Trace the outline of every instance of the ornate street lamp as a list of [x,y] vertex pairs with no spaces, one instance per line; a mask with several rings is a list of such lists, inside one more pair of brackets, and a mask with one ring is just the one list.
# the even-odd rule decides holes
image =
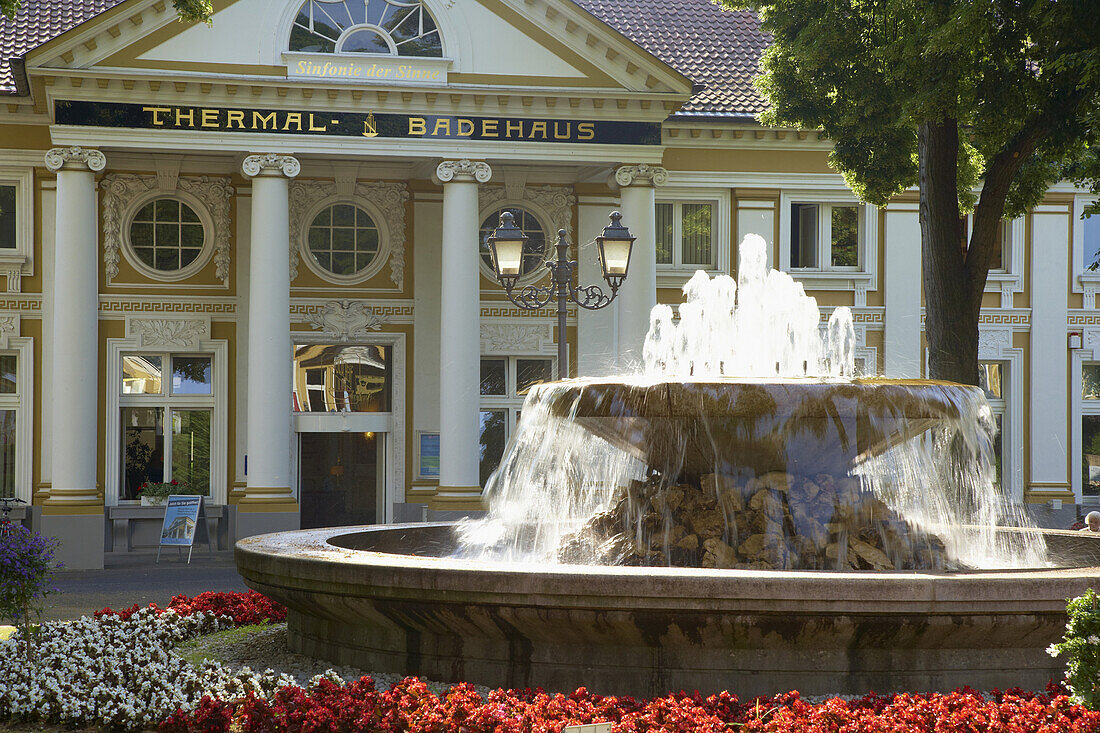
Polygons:
[[572,301],[583,309],[596,310],[606,307],[612,302],[627,275],[634,238],[621,222],[621,214],[616,211],[610,215],[611,222],[595,240],[602,274],[611,292],[607,295],[599,285],[572,286],[572,277],[578,266],[577,262],[569,259],[569,247],[564,229],[558,231],[556,259],[545,262],[552,275],[552,283],[548,286],[527,285],[516,289],[521,270],[525,244],[528,238],[514,223],[514,215],[506,210],[501,215],[498,227],[487,240],[495,275],[504,288],[510,301],[521,308],[529,310],[540,310],[556,297],[558,321],[558,379],[564,378],[567,368],[566,314],[568,301]]

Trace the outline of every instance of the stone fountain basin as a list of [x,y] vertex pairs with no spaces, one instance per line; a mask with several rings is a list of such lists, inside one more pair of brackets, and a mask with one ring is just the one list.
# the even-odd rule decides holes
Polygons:
[[958,419],[964,400],[981,394],[978,387],[922,380],[866,379],[849,380],[805,378],[789,379],[720,378],[703,380],[669,381],[578,379],[540,385],[536,399],[546,399],[552,415],[567,418],[666,475],[728,473],[750,469],[758,475],[773,471],[812,475],[820,472],[845,476],[856,461],[913,438],[937,424]]
[[804,694],[950,690],[958,686],[1041,689],[1050,678],[1061,679],[1064,666],[1044,652],[1064,631],[1066,599],[1100,583],[1100,535],[1044,530],[1048,549],[1064,568],[946,573],[868,573],[813,571],[764,571],[529,565],[467,561],[446,557],[455,547],[453,527],[447,523],[334,528],[270,534],[241,540],[236,547],[236,564],[247,585],[288,606],[289,645],[293,651],[363,669],[506,687],[537,687],[568,692],[582,685],[599,694],[658,695],[672,690],[729,691],[745,696],[797,689]]

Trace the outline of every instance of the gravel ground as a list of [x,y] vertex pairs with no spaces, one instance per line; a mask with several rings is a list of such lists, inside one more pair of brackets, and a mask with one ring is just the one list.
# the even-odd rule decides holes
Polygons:
[[[268,668],[294,676],[299,685],[306,686],[310,679],[331,670],[346,681],[355,680],[367,674],[373,678],[378,689],[387,689],[403,679],[404,675],[388,673],[378,673],[346,666],[333,667],[327,663],[287,651],[287,630],[285,623],[264,627],[250,627],[246,630],[234,630],[205,637],[186,643],[177,648],[176,652],[194,662],[199,656],[220,662],[234,669],[248,667],[256,671]],[[433,693],[441,695],[447,692],[454,683],[433,681],[421,678]],[[486,698],[491,688],[481,686],[474,686],[481,696]]]

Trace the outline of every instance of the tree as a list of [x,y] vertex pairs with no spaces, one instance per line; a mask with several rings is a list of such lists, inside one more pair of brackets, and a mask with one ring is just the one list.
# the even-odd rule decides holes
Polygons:
[[[765,52],[757,85],[771,105],[760,118],[763,124],[820,130],[835,143],[829,159],[861,201],[880,206],[907,188],[919,183],[923,278],[930,377],[977,385],[978,324],[981,301],[1002,218],[1015,218],[1039,202],[1050,185],[1066,178],[1099,192],[1097,152],[1100,148],[1100,15],[1095,0],[715,0],[724,6],[756,10],[773,41]],[[967,242],[962,215],[973,212],[973,227]]]
[[[173,0],[173,5],[176,10],[181,21],[192,22],[198,21],[210,23],[213,13],[213,0]],[[0,13],[10,19],[14,19],[16,14],[24,0],[0,0]]]

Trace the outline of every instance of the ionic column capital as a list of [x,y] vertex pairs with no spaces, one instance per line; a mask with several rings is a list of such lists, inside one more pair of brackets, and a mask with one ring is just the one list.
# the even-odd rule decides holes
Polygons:
[[480,161],[472,161],[468,159],[446,160],[437,165],[436,176],[441,183],[447,183],[457,179],[461,181],[475,181],[479,183],[488,183],[492,176],[492,169],[487,163]]
[[300,162],[294,157],[272,153],[246,156],[242,164],[242,172],[249,177],[266,176],[282,176],[288,178],[294,178],[301,172]]
[[646,164],[630,165],[619,167],[615,174],[615,182],[620,186],[624,187],[634,185],[660,186],[666,184],[668,179],[668,171],[664,167]]
[[80,148],[82,147],[62,147],[50,149],[45,156],[45,164],[52,173],[61,170],[80,170],[96,172],[102,171],[106,165],[106,158],[100,150]]

